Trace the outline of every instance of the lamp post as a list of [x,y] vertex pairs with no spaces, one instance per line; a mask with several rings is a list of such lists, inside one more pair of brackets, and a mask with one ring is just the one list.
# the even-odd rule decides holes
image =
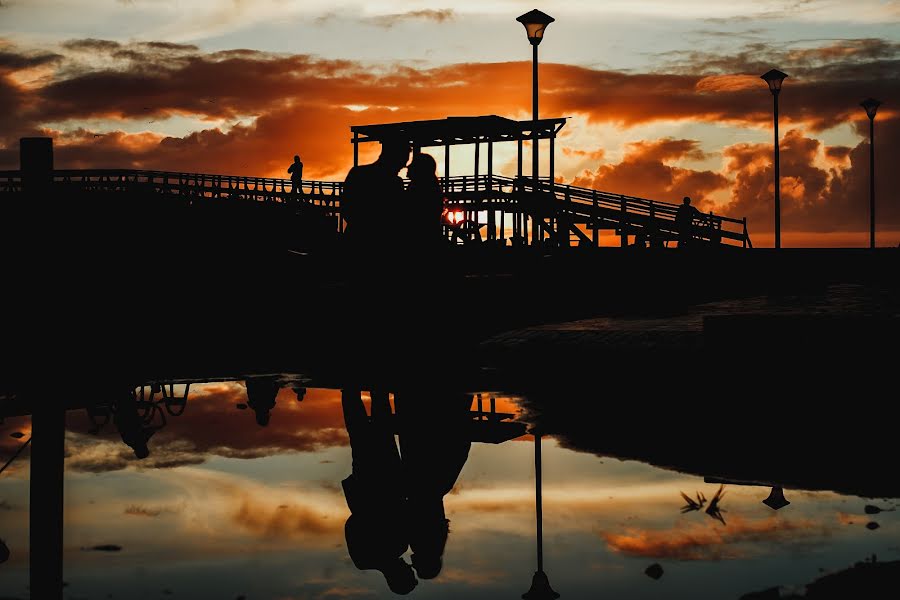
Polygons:
[[875,162],[874,139],[874,121],[878,107],[881,105],[881,102],[873,98],[869,98],[860,103],[865,110],[870,121],[870,248],[875,248]]
[[534,438],[535,468],[535,487],[537,562],[537,569],[533,576],[531,588],[521,596],[525,600],[557,600],[561,595],[553,590],[549,583],[549,579],[543,569],[542,502],[542,475],[541,442],[542,434],[538,431],[532,431]]
[[[539,171],[538,126],[539,113],[538,106],[538,47],[542,40],[546,27],[556,20],[548,15],[538,10],[534,9],[520,16],[516,20],[524,25],[527,36],[533,48],[533,73],[532,98],[533,102],[532,153],[532,167],[533,191],[537,194],[539,182],[538,175]],[[540,232],[537,222],[534,222],[532,230],[532,239],[535,243],[539,240]]]
[[778,98],[782,85],[783,81],[788,75],[775,69],[772,69],[760,77],[766,81],[773,96],[774,106],[774,168],[775,172],[774,193],[775,229],[775,249],[781,248],[780,182],[780,154],[778,130]]

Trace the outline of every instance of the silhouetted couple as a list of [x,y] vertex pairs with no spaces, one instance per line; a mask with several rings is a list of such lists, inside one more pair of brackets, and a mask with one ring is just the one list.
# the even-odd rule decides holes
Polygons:
[[427,154],[416,154],[408,166],[409,185],[406,190],[399,174],[410,159],[410,146],[406,140],[383,140],[380,156],[374,163],[352,167],[346,178],[341,199],[342,214],[347,223],[345,237],[349,260],[345,267],[350,281],[342,324],[353,341],[345,344],[345,361],[376,372],[396,368],[408,369],[408,363],[427,353],[421,346],[436,343],[440,316],[436,307],[446,298],[447,288],[444,269],[440,263],[443,194],[437,178],[435,160]]
[[[387,392],[372,391],[371,418],[367,414],[358,389],[346,389],[341,393],[345,422],[349,434],[353,461],[352,474],[341,483],[351,514],[345,525],[345,535],[349,554],[355,566],[362,570],[374,569],[382,572],[390,589],[396,594],[408,594],[417,584],[416,574],[420,579],[433,579],[440,573],[449,527],[444,511],[443,498],[453,487],[467,459],[470,445],[466,428],[470,397],[457,394],[437,400],[433,397],[414,399],[398,392],[394,402],[403,406],[396,418],[392,416]],[[394,438],[393,418],[399,419],[400,452]],[[412,550],[411,565],[401,558],[408,548]]]
[[420,244],[433,244],[440,238],[443,203],[442,191],[436,175],[437,166],[433,156],[417,153],[408,167],[409,187],[406,191],[399,173],[406,166],[410,156],[410,146],[406,141],[390,139],[382,142],[381,154],[373,164],[354,166],[345,179],[341,200],[342,215],[347,224],[345,236],[359,258],[397,255],[403,245],[420,251]]

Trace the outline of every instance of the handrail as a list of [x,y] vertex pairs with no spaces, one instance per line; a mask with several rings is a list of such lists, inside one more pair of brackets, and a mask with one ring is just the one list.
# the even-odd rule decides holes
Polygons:
[[[537,186],[531,177],[511,177],[489,174],[445,177],[439,179],[445,195],[475,194],[474,198],[491,199],[515,199],[518,192],[551,196],[565,207],[566,212],[580,217],[622,220],[625,213],[630,224],[655,223],[670,231],[669,223],[675,220],[679,204],[653,200],[554,182],[547,177],[539,178]],[[216,197],[243,193],[261,199],[287,199],[295,196],[293,181],[283,178],[133,169],[63,169],[52,171],[53,181],[66,184],[112,184],[119,190],[131,185],[149,185],[184,193],[192,193],[199,188],[200,194]],[[335,214],[339,214],[344,182],[336,181],[304,180],[299,183],[299,194],[323,205]],[[742,241],[750,246],[745,220],[710,213],[698,213],[696,227],[708,227],[715,230],[715,234]],[[15,189],[22,180],[22,171],[0,171],[0,189]],[[725,223],[736,225],[740,232],[724,230]],[[473,198],[459,198],[464,202]]]

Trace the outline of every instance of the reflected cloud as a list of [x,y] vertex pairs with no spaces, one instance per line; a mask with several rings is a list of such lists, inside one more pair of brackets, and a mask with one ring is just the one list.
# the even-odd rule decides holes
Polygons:
[[123,512],[123,514],[133,516],[154,518],[164,514],[173,514],[181,511],[178,509],[167,507],[153,508],[140,505],[129,505]]
[[190,398],[183,415],[169,418],[165,427],[156,432],[149,444],[151,452],[147,458],[137,461],[130,449],[122,443],[113,427],[108,427],[97,436],[80,433],[85,430],[83,413],[69,413],[67,420],[67,452],[66,469],[73,471],[97,473],[120,470],[130,467],[145,469],[172,468],[201,464],[212,456],[246,459],[270,456],[288,452],[310,452],[347,444],[340,407],[339,390],[309,389],[302,404],[297,402],[294,390],[285,387],[278,391],[268,426],[260,429],[252,411],[242,411],[236,406],[247,402],[246,387],[236,382],[192,386]]
[[817,537],[825,534],[825,530],[810,520],[789,521],[774,518],[761,521],[749,521],[735,517],[727,527],[718,525],[706,526],[694,525],[666,530],[651,530],[629,529],[623,534],[604,532],[600,534],[610,550],[631,556],[691,561],[710,561],[741,558],[749,554],[751,550],[747,546],[754,543],[789,542],[796,539]]
[[294,505],[279,505],[274,507],[258,498],[245,497],[241,502],[239,508],[233,515],[232,522],[255,535],[268,538],[291,538],[305,536],[331,536],[343,530],[343,523],[304,506]]

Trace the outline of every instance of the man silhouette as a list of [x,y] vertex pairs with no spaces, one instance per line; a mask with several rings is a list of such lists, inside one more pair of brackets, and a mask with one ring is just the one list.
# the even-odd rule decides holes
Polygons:
[[343,490],[351,515],[345,523],[345,537],[349,554],[355,566],[361,570],[377,570],[382,573],[391,591],[397,594],[406,594],[416,587],[417,581],[411,567],[402,558],[408,547],[408,531],[405,521],[406,504],[403,493],[401,460],[397,448],[391,423],[391,411],[387,393],[382,391],[372,391],[372,417],[367,416],[358,388],[347,388],[342,391],[342,405],[346,427],[349,435],[352,455],[352,474],[342,481]]
[[301,191],[302,174],[303,170],[303,164],[300,159],[299,155],[295,155],[293,162],[286,171],[291,175],[291,181],[292,185],[291,194],[295,194]]
[[409,160],[410,148],[408,142],[397,139],[387,139],[382,141],[381,155],[374,163],[356,166],[350,170],[345,180],[341,200],[342,216],[347,223],[345,234],[357,251],[364,249],[366,253],[391,245],[397,239],[392,230],[399,219],[404,190],[403,182],[399,175],[400,170],[404,168]]
[[689,196],[683,197],[683,203],[677,210],[675,218],[675,222],[678,233],[678,248],[688,247],[691,243],[692,237],[693,220],[698,214],[698,210],[691,205],[691,200]]

